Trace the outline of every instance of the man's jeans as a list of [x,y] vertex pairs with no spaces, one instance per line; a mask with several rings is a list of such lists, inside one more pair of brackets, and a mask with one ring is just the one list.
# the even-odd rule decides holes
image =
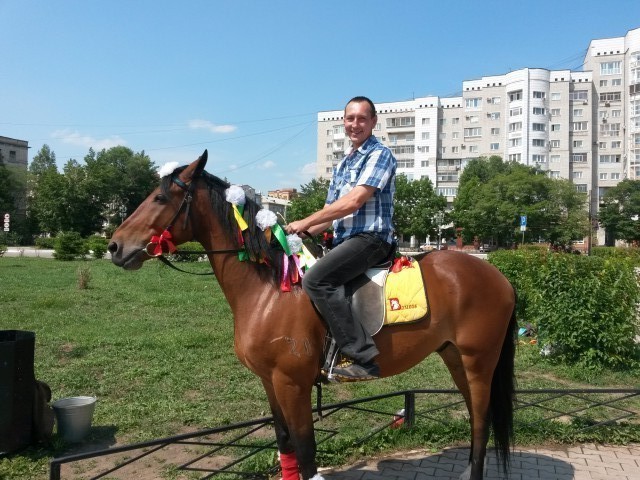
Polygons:
[[379,353],[370,335],[366,332],[361,324],[353,318],[350,305],[345,296],[344,284],[363,273],[371,267],[385,260],[391,252],[391,245],[373,233],[362,233],[348,238],[331,250],[306,272],[302,280],[303,287],[328,325],[331,333],[342,353],[359,363],[368,363]]

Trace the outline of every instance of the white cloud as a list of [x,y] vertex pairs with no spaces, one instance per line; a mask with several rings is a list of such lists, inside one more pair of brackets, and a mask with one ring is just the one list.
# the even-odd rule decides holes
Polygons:
[[315,176],[316,172],[316,163],[306,163],[302,168],[300,172],[302,176],[307,176],[311,175],[312,177]]
[[116,135],[100,139],[97,139],[88,135],[83,135],[77,131],[63,130],[59,130],[52,133],[52,137],[61,141],[64,143],[87,148],[92,148],[97,151],[104,149],[109,149],[116,146],[124,146],[128,143],[124,139]]
[[275,162],[269,160],[265,162],[258,167],[260,169],[270,169],[276,166]]
[[237,127],[233,125],[217,125],[207,120],[194,119],[194,120],[189,121],[189,128],[194,130],[201,129],[209,130],[212,133],[230,133],[236,131]]

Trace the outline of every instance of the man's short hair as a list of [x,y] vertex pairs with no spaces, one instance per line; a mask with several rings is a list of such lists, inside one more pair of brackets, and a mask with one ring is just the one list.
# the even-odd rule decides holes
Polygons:
[[[367,97],[363,96],[356,96],[349,100],[346,105],[349,105],[350,103],[355,102],[360,103],[364,102],[368,103],[368,104],[370,108],[372,118],[376,116],[377,115],[374,103]],[[346,110],[346,106],[345,107],[345,112]]]

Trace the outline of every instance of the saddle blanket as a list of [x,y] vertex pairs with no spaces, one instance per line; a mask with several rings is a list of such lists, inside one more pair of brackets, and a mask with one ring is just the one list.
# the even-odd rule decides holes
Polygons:
[[385,299],[386,303],[384,324],[389,325],[416,321],[424,317],[428,312],[428,305],[420,267],[418,262],[403,256],[395,260],[390,272],[386,279],[385,288]]

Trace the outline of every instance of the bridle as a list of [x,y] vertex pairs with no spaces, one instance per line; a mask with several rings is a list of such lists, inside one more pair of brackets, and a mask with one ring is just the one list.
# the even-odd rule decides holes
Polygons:
[[153,235],[149,243],[145,246],[144,251],[150,258],[156,258],[165,264],[174,269],[181,272],[197,275],[210,275],[215,273],[213,271],[202,273],[189,272],[181,269],[172,264],[171,261],[164,256],[165,253],[174,254],[212,254],[237,253],[243,250],[239,248],[231,249],[208,250],[188,251],[183,250],[179,251],[173,241],[171,230],[184,209],[184,218],[183,229],[186,229],[190,216],[190,209],[197,177],[192,178],[188,185],[175,175],[171,175],[171,181],[179,187],[185,192],[183,199],[168,225],[160,235]]

